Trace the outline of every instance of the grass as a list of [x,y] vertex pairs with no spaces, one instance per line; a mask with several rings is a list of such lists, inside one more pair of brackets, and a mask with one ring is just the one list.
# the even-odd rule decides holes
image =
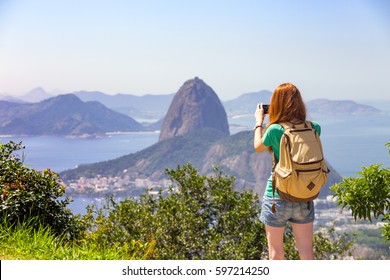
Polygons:
[[[21,224],[16,226],[12,226],[2,223],[0,226],[0,259],[5,260],[111,260],[138,259],[146,258],[154,248],[154,244],[149,244],[147,248],[138,242],[134,242],[129,245],[123,245],[115,244],[109,247],[106,247],[92,241],[70,242],[55,236],[51,232],[49,228],[40,227],[35,230],[27,223]],[[143,255],[139,256],[140,250]]]

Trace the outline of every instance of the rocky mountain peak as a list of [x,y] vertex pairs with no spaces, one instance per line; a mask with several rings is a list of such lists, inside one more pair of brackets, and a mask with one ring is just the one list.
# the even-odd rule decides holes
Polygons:
[[230,135],[227,117],[225,110],[220,100],[214,90],[203,81],[197,77],[193,79],[189,80],[184,83],[175,95],[166,115],[161,129],[159,141],[182,135],[206,127],[215,129],[223,132],[226,136]]

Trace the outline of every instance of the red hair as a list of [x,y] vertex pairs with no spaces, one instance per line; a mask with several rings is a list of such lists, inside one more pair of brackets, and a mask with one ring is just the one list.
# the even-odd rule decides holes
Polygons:
[[275,123],[286,122],[304,122],[306,119],[306,108],[301,96],[300,92],[296,86],[290,83],[283,83],[276,88],[273,93],[270,104],[269,113],[269,122],[268,126]]

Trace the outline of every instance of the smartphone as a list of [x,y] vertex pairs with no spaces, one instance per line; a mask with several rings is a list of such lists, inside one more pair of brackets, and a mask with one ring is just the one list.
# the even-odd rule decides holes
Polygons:
[[[269,105],[262,104],[264,105],[262,105],[264,112],[264,114],[268,114],[269,110]],[[260,105],[259,106],[260,108]]]

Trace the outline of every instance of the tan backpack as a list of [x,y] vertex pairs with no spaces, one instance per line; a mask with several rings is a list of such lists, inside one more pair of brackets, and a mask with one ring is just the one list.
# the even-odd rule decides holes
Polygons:
[[304,122],[300,124],[279,123],[285,130],[281,138],[279,162],[277,164],[274,156],[273,193],[276,190],[282,199],[293,202],[309,202],[318,197],[321,187],[326,183],[329,171],[325,161],[321,142],[318,134],[310,122]]

